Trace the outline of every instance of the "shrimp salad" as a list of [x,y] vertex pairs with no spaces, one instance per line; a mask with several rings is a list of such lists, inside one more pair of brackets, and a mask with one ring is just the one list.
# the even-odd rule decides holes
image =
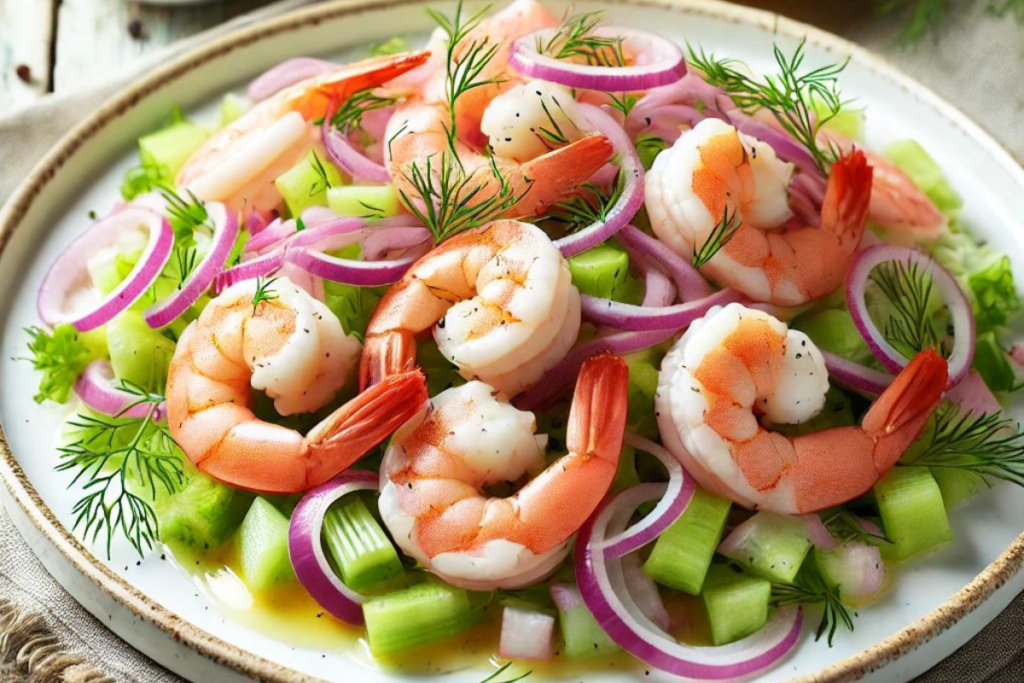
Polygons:
[[592,662],[698,680],[747,678],[774,666],[798,644],[804,621],[827,648],[900,576],[900,566],[953,540],[949,519],[959,505],[1002,481],[1024,486],[1024,438],[1000,405],[1023,385],[1024,348],[1010,332],[1020,306],[1008,258],[975,239],[958,214],[961,200],[927,152],[911,139],[868,150],[861,135],[866,112],[840,93],[844,64],[809,65],[801,48],[775,50],[776,71],[759,74],[694,42],[685,46],[650,32],[608,24],[600,13],[555,15],[536,0],[517,0],[496,12],[429,13],[439,26],[421,51],[396,38],[349,65],[301,57],[281,63],[223,102],[220,122],[199,124],[176,110],[166,126],[139,139],[139,164],[125,175],[121,200],[85,228],[45,275],[27,345],[40,377],[36,400],[72,404],[60,441],[58,473],[74,484],[76,532],[109,555],[113,547],[219,559],[253,597],[298,591],[309,608],[355,637],[382,668],[471,643],[498,681]]

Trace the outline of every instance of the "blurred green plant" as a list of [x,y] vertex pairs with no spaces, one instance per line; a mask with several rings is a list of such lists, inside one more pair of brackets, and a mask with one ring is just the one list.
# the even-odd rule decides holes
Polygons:
[[[906,21],[900,35],[900,40],[910,43],[918,41],[928,32],[938,27],[951,11],[954,0],[875,0],[876,12],[881,15],[897,13],[906,16]],[[989,0],[985,12],[998,17],[1013,16],[1018,23],[1024,24],[1024,0]]]

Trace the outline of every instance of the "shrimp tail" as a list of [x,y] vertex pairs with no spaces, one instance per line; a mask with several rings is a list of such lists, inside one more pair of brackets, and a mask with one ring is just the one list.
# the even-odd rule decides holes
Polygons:
[[392,330],[366,339],[360,367],[360,390],[363,391],[383,381],[386,377],[409,370],[415,366],[416,354],[416,340],[413,334],[404,330]]
[[420,411],[429,398],[423,373],[418,369],[389,376],[357,396],[315,426],[307,436],[310,452],[309,487],[320,484],[348,468]]
[[621,450],[627,415],[628,377],[628,367],[622,359],[608,352],[587,359],[581,368],[568,421],[566,442],[569,451],[585,459],[598,458],[608,461],[615,467]]
[[875,441],[874,454],[875,466],[878,472],[884,472],[891,468],[907,449],[918,437],[941,400],[946,387],[948,376],[948,363],[938,353],[929,349],[916,355],[872,405],[862,423],[863,430]]
[[873,170],[862,150],[854,149],[832,166],[822,207],[821,228],[837,234],[842,242],[849,244],[859,243],[864,231],[870,203],[873,178]]
[[570,144],[547,153],[522,165],[523,176],[531,183],[529,189],[517,205],[515,213],[522,216],[543,215],[547,207],[570,196],[610,160],[614,151],[611,143],[604,135],[589,135]]

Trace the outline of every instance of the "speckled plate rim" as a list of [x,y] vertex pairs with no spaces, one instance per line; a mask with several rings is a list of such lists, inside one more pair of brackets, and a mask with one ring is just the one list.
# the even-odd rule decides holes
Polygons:
[[[303,29],[323,21],[408,4],[397,0],[335,0],[264,21],[220,37],[165,64],[126,87],[65,135],[45,156],[20,185],[0,211],[0,255],[41,192],[84,143],[155,92],[189,72],[240,48],[273,36]],[[0,473],[13,499],[42,534],[70,561],[77,571],[140,618],[150,622],[173,638],[212,660],[261,681],[281,683],[316,680],[244,650],[184,620],[146,596],[104,565],[58,521],[30,482],[8,446],[0,424]],[[1000,163],[1004,170],[1024,188],[1024,170],[990,134],[948,102],[874,54],[832,34],[773,13],[713,0],[602,0],[611,4],[626,4],[674,9],[686,14],[707,16],[729,22],[746,23],[794,38],[806,37],[809,44],[843,55],[904,90],[924,104],[941,113]],[[1024,532],[986,568],[942,605],[876,645],[816,672],[794,679],[799,683],[833,683],[855,680],[910,652],[945,631],[974,610],[1016,574],[1024,564]]]

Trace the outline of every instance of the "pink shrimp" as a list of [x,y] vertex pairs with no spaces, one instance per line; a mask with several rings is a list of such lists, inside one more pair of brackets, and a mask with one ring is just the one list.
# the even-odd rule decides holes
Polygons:
[[920,352],[871,406],[860,426],[838,427],[789,437],[760,424],[762,420],[777,424],[798,424],[813,418],[823,408],[829,384],[822,354],[806,336],[765,313],[733,304],[714,310],[690,327],[663,360],[656,398],[656,413],[663,442],[703,486],[748,507],[788,514],[805,514],[841,504],[868,491],[897,461],[918,436],[942,398],[947,378],[947,362],[934,351]]
[[252,388],[265,390],[280,414],[314,411],[326,405],[354,374],[360,347],[356,339],[346,336],[338,319],[321,303],[282,277],[272,284],[274,298],[253,303],[256,285],[252,279],[233,286],[212,301],[186,330],[176,347],[167,382],[167,417],[171,435],[199,470],[234,487],[277,493],[292,493],[306,490],[333,477],[367,453],[425,405],[427,395],[424,378],[418,370],[396,374],[337,409],[306,434],[258,419],[253,412]]
[[[403,551],[450,583],[477,590],[520,587],[540,580],[561,562],[568,550],[568,542],[607,492],[615,475],[625,427],[627,404],[627,366],[622,359],[608,354],[590,358],[581,369],[569,417],[566,441],[568,452],[544,470],[544,438],[536,437],[534,416],[496,399],[490,386],[476,381],[448,390],[431,399],[433,409],[399,429],[382,463],[382,489],[379,505],[382,518]],[[536,475],[517,492],[507,497],[489,497],[484,486],[521,480],[525,475]]]

